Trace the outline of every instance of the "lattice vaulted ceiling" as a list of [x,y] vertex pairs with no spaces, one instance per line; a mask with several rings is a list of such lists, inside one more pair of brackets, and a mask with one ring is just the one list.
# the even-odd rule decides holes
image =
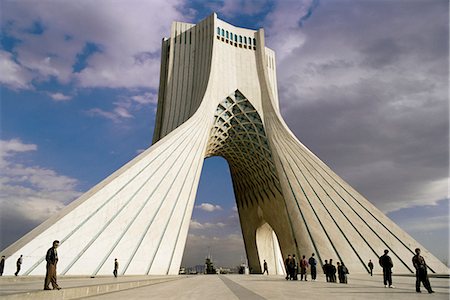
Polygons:
[[280,185],[276,173],[270,148],[261,118],[256,110],[240,91],[236,90],[235,92],[224,99],[218,106],[214,115],[215,121],[211,130],[206,156],[222,156],[228,161],[233,178],[233,182],[236,193],[237,200],[237,204],[242,207],[247,207],[263,201],[267,199],[275,198],[277,194],[281,193]]

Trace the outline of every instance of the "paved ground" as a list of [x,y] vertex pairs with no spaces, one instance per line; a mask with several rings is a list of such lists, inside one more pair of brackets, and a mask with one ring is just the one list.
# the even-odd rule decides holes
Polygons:
[[394,277],[395,289],[384,288],[381,275],[372,277],[363,275],[349,276],[349,284],[326,283],[323,277],[314,282],[295,281],[287,281],[278,276],[271,276],[253,275],[249,276],[239,275],[197,275],[183,279],[130,290],[93,297],[88,299],[174,299],[212,299],[216,300],[229,299],[257,300],[262,299],[359,299],[387,299],[391,300],[398,299],[412,300],[417,299],[449,299],[449,279],[439,278],[431,279],[432,286],[436,293],[429,295],[424,288],[422,294],[415,293],[415,277]]
[[[449,278],[431,278],[431,284],[436,293],[430,295],[422,288],[423,293],[419,294],[415,292],[415,277],[394,276],[394,289],[385,288],[382,284],[382,277],[378,275],[371,277],[367,275],[349,275],[349,284],[326,283],[323,277],[319,277],[316,282],[292,281],[286,281],[283,277],[277,276],[249,275],[194,275],[185,277],[180,276],[175,280],[174,276],[131,276],[115,278],[107,277],[87,278],[67,277],[58,279],[60,284],[65,289],[85,286],[102,285],[117,282],[127,282],[143,280],[167,278],[167,281],[146,286],[117,292],[110,292],[104,295],[89,297],[88,299],[178,299],[242,299],[249,300],[272,299],[368,299],[410,300],[421,299],[449,299]],[[13,278],[0,277],[0,298],[14,296],[18,296],[22,293],[26,292],[34,294],[33,299],[43,299],[55,292],[42,291],[42,277],[11,277]]]

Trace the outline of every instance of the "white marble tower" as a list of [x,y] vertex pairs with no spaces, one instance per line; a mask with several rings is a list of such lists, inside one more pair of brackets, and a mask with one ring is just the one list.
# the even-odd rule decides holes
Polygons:
[[265,45],[263,28],[257,31],[236,27],[218,19],[215,13],[198,24],[173,22],[170,38],[162,40],[161,72],[156,127],[152,146],[41,225],[1,252],[8,257],[4,275],[13,274],[18,255],[24,255],[22,274],[29,275],[45,274],[45,253],[55,239],[60,240],[58,273],[65,275],[111,275],[111,265],[115,257],[120,261],[120,274],[177,274],[181,263],[204,157],[221,156],[228,160],[249,264],[254,272],[260,272],[264,258],[271,269],[283,274],[282,258],[288,254],[308,255],[315,253],[319,262],[328,259],[343,261],[352,273],[365,273],[369,259],[375,260],[388,248],[393,260],[395,273],[410,273],[414,271],[411,260],[414,248],[420,247],[432,273],[448,273],[448,268],[338,176],[296,138],[286,125],[280,113],[277,89],[275,53]]

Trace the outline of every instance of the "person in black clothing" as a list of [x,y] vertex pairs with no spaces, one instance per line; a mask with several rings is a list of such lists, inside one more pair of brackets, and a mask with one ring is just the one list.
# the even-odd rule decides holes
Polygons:
[[337,269],[339,281],[341,283],[347,283],[347,278],[348,270],[344,264],[345,263],[341,263],[337,262]]
[[58,260],[58,258],[57,249],[59,245],[59,241],[55,240],[52,247],[48,249],[46,256],[47,265],[46,266],[46,275],[44,285],[44,290],[50,290],[49,284],[52,283],[52,285],[53,289],[57,289],[60,290],[61,288],[57,283],[57,278],[56,267]]
[[267,275],[269,275],[268,268],[266,260],[264,260],[264,262],[263,266],[264,270],[262,274],[265,274],[267,271]]
[[292,255],[294,256],[292,256],[294,268],[293,269],[293,280],[298,280],[298,262],[297,262],[295,254]]
[[329,262],[329,272],[330,282],[336,282],[336,274],[337,270],[335,266],[332,263],[332,259],[330,259]]
[[117,260],[117,258],[115,258],[114,265],[114,269],[113,271],[114,277],[117,277],[118,272],[119,264]]
[[393,288],[392,281],[392,271],[393,263],[390,257],[388,254],[388,249],[384,250],[384,255],[382,255],[379,259],[379,263],[383,270],[383,280],[385,287],[386,287]]
[[373,270],[374,266],[371,260],[369,260],[368,266],[370,271],[370,275],[373,276]]
[[0,262],[0,276],[2,276],[4,270],[5,260],[5,256],[2,256]]
[[330,270],[329,265],[327,260],[325,260],[325,262],[323,266],[323,271],[326,277],[326,282],[330,282]]
[[294,280],[294,266],[295,262],[292,256],[289,254],[287,259],[285,261],[285,266],[287,275],[285,279],[288,280]]
[[434,292],[431,287],[428,277],[427,272],[427,267],[426,263],[424,259],[420,254],[420,249],[416,247],[415,251],[416,255],[412,257],[412,262],[416,270],[416,292],[421,293],[420,288],[421,281],[426,289],[427,289],[428,293],[434,293]]
[[20,256],[17,261],[16,264],[17,270],[16,268],[15,276],[18,276],[19,272],[21,269],[21,265],[23,261],[23,255],[20,255]]
[[316,259],[314,257],[315,254],[313,252],[312,254],[308,261],[309,264],[311,269],[311,274],[312,280],[315,280],[317,275],[317,271],[316,267],[317,263]]

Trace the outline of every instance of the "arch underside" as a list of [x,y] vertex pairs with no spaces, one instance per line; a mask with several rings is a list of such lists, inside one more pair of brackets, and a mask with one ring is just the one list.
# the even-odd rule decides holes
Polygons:
[[259,113],[240,91],[236,90],[217,105],[206,153],[207,156],[222,156],[228,161],[231,173],[249,265],[253,272],[260,272],[262,258],[258,247],[256,231],[267,223],[273,230],[278,239],[283,257],[293,253],[298,257],[315,253],[321,263],[326,259],[343,262],[354,272],[366,272],[368,259],[376,260],[385,248],[390,250],[397,272],[410,273],[414,270],[410,260],[417,243],[333,172],[285,129],[284,125],[278,117],[268,119],[273,121],[265,125]]

